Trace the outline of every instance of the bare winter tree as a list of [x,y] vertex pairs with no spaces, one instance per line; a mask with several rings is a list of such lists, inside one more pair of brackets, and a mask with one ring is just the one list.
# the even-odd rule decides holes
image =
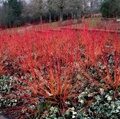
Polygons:
[[30,9],[32,16],[36,19],[40,18],[38,19],[40,19],[40,23],[42,23],[42,21],[43,11],[44,6],[43,2],[44,4],[43,0],[31,0],[30,5],[31,3],[30,7],[31,5],[31,9]]
[[[68,17],[76,20],[77,19],[78,19],[82,16],[87,13],[92,13],[99,10],[101,4],[102,3],[100,2],[104,0],[27,0],[30,2],[26,2],[26,0],[18,0],[16,1],[22,1],[23,5],[21,17],[24,22],[33,22],[35,21],[43,23],[43,19],[50,22],[56,20],[58,20],[63,21],[63,20],[68,18]],[[12,12],[10,8],[7,8],[7,6],[1,4],[4,3],[9,0],[0,0],[0,24],[5,22],[9,23],[9,21],[13,19],[11,15]],[[9,13],[9,15],[5,14],[8,13]]]
[[66,9],[69,13],[70,11],[71,16],[73,19],[77,19],[81,16],[82,8],[82,4],[81,0],[66,0]]
[[62,21],[63,21],[63,15],[66,4],[65,6],[65,0],[56,0],[55,3],[57,7],[59,15],[59,20]]
[[56,11],[57,13],[57,6],[55,2],[55,0],[47,0],[46,3],[47,8],[46,6],[49,17],[49,22],[53,21],[52,20],[52,13],[53,15]]
[[87,11],[87,13],[91,13],[96,12],[100,10],[100,6],[101,6],[103,0],[82,0],[83,2],[84,10],[85,14]]

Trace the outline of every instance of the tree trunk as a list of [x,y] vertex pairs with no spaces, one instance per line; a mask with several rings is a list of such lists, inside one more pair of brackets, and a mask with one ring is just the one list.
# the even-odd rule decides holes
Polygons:
[[50,11],[49,14],[49,22],[50,24],[52,20],[51,17],[52,17]]
[[60,12],[60,22],[64,21],[63,20],[63,9],[61,9]]
[[42,25],[42,15],[40,15],[40,22]]
[[74,15],[72,11],[71,14],[71,18],[74,19]]

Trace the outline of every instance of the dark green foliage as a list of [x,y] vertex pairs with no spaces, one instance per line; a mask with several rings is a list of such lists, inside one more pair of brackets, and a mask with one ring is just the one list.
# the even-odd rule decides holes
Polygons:
[[120,15],[120,0],[104,0],[104,1],[101,7],[101,12],[103,17],[111,18],[112,17],[119,17]]
[[21,18],[22,10],[22,2],[17,0],[8,0],[4,2],[3,5],[2,11],[3,15],[1,22],[2,26],[10,27],[17,26],[21,25],[22,23],[22,16]]

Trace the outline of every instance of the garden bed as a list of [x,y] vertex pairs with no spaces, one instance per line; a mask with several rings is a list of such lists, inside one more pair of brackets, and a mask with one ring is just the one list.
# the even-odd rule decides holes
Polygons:
[[91,30],[87,27],[83,29],[68,28],[46,29],[45,30],[38,28],[31,27],[31,29],[25,29],[24,31],[20,32],[12,30],[13,31],[5,31],[1,32],[0,37],[0,93],[0,113],[6,115],[12,119],[76,119],[115,119],[119,119],[120,115],[120,48],[120,37],[118,33],[107,30],[99,30],[93,29]]

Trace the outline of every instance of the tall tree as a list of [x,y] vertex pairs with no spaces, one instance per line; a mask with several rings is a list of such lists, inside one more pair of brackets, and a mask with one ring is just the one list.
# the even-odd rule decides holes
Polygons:
[[81,15],[83,5],[81,0],[66,0],[67,4],[66,2],[67,8],[66,9],[70,12],[71,12],[72,19],[73,18],[78,19]]
[[59,20],[62,21],[63,21],[63,15],[65,7],[66,3],[65,5],[65,0],[56,0],[55,3],[57,7],[59,16]]
[[42,24],[42,20],[43,12],[44,4],[43,0],[31,0],[31,13],[35,19],[39,19]]
[[49,18],[49,22],[53,21],[52,20],[52,14],[54,14],[56,10],[55,6],[56,8],[54,1],[55,0],[47,0],[47,7]]
[[120,0],[104,0],[102,5],[101,8],[101,12],[104,18],[105,17],[119,17],[120,15]]
[[2,10],[1,11],[3,15],[2,20],[1,20],[3,25],[10,27],[15,26],[13,25],[17,26],[15,25],[20,25],[22,20],[21,18],[22,10],[22,2],[18,0],[8,0],[4,2],[3,3]]

